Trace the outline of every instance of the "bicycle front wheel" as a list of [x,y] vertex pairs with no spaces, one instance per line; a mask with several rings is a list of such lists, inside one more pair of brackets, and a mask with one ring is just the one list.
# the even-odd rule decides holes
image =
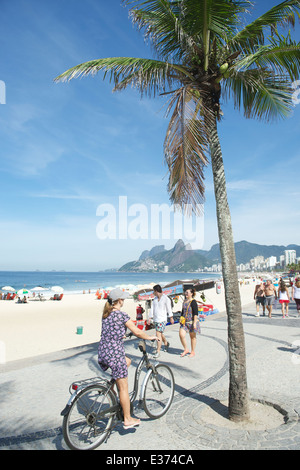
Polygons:
[[99,384],[95,384],[87,387],[80,392],[74,400],[67,414],[63,420],[63,435],[66,443],[71,450],[90,450],[94,449],[104,441],[111,426],[116,411],[111,409],[116,403],[116,398],[112,392],[107,392],[107,388]]
[[173,374],[170,368],[164,364],[158,364],[155,368],[149,375],[146,382],[143,400],[143,406],[145,411],[150,418],[155,419],[159,418],[167,412],[172,402],[174,394],[175,383]]

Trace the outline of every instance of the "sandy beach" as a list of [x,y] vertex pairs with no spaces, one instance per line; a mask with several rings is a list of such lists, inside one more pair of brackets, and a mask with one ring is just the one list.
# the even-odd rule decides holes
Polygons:
[[[62,350],[99,341],[101,329],[101,319],[103,307],[105,300],[97,300],[95,294],[65,294],[61,301],[47,300],[43,302],[29,299],[27,304],[19,304],[12,301],[0,300],[0,322],[1,326],[0,337],[0,363],[4,363]],[[221,312],[225,311],[224,288],[221,294],[217,294],[215,288],[205,291],[206,303],[211,304]],[[253,301],[254,282],[250,279],[248,284],[243,284],[240,288],[242,304],[245,305]],[[138,303],[129,298],[125,303],[124,309],[134,320],[136,317],[136,308]],[[181,306],[180,302],[173,307],[174,312],[180,310]],[[77,333],[77,326],[83,326],[82,334]],[[197,293],[197,301],[199,298]]]

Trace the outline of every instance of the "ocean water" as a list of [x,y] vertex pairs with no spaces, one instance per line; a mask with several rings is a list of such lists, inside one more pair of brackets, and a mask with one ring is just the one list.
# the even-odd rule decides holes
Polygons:
[[80,293],[89,291],[94,292],[98,289],[105,289],[111,287],[133,285],[135,286],[153,283],[164,285],[172,282],[178,279],[216,279],[220,278],[220,274],[204,273],[141,273],[109,272],[61,272],[53,271],[49,272],[33,271],[0,271],[0,289],[5,286],[12,286],[16,291],[22,288],[30,290],[37,286],[48,288],[55,286],[61,286],[66,294],[71,293]]

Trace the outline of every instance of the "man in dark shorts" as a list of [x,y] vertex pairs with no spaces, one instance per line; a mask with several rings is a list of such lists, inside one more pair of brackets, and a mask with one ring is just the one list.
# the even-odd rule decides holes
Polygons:
[[265,287],[262,281],[260,283],[256,285],[254,294],[254,298],[256,301],[256,316],[258,317],[260,316],[259,311],[259,306],[261,303],[263,311],[263,316],[265,316]]

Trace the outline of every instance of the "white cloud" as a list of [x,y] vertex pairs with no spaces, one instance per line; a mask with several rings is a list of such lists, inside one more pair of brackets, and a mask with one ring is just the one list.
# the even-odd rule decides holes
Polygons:
[[227,190],[230,191],[251,191],[257,188],[257,180],[253,180],[249,179],[250,180],[244,179],[240,179],[242,180],[229,181],[227,184]]
[[88,200],[96,202],[99,200],[99,194],[95,195],[87,193],[83,191],[79,191],[76,193],[64,192],[55,189],[51,191],[45,192],[29,193],[30,198],[31,197],[37,198],[52,199],[60,199],[65,200],[63,199],[78,200]]

